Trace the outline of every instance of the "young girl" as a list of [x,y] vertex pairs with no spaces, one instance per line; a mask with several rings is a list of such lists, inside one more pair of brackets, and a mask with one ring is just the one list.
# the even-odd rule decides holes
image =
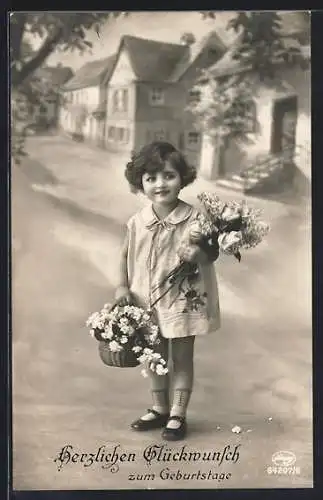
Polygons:
[[[207,334],[211,329],[216,330],[220,325],[219,303],[216,278],[213,263],[217,256],[211,258],[196,245],[185,244],[185,235],[193,224],[198,212],[195,208],[178,198],[181,189],[194,181],[196,177],[196,170],[188,165],[182,155],[168,142],[154,142],[143,147],[139,153],[133,155],[132,160],[127,164],[125,175],[133,191],[142,191],[151,203],[129,219],[127,226],[127,234],[123,245],[119,270],[119,283],[115,295],[116,301],[120,304],[134,303],[149,309],[163,292],[158,286],[166,275],[176,267],[180,261],[197,262],[199,272],[193,284],[186,295],[182,288],[174,285],[156,304],[154,309],[161,333],[161,341],[158,347],[161,355],[167,360],[170,342],[173,368],[172,379],[172,388],[173,398],[169,399],[170,386],[169,375],[158,375],[150,371],[153,407],[131,425],[134,430],[142,431],[164,427],[162,437],[167,440],[183,439],[187,433],[186,414],[193,386],[193,357],[195,336]],[[200,307],[189,308],[184,299],[195,296],[199,298]]]

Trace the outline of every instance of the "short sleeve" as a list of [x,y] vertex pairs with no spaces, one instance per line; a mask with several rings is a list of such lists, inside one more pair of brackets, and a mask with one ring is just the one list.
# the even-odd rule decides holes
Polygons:
[[134,226],[134,222],[135,216],[131,216],[129,220],[126,222],[126,226],[129,232],[130,231],[131,233],[131,229],[132,230]]

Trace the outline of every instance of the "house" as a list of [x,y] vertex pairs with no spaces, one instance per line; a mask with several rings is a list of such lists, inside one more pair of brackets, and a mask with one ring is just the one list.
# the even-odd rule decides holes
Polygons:
[[33,81],[35,85],[40,85],[44,96],[43,102],[39,106],[35,108],[34,120],[36,128],[40,129],[57,127],[59,119],[60,101],[60,94],[59,90],[61,86],[73,76],[73,72],[70,67],[65,67],[60,64],[54,67],[44,66],[38,69],[33,76]]
[[[217,180],[218,185],[239,189],[253,188],[271,179],[269,172],[290,171],[291,164],[296,165],[297,169],[293,169],[293,175],[297,177],[300,170],[304,176],[310,177],[309,147],[311,130],[310,119],[310,68],[292,68],[277,60],[277,78],[272,83],[265,83],[261,81],[254,75],[255,86],[254,91],[254,123],[259,125],[246,134],[248,140],[231,139],[225,142],[209,137],[208,133],[203,133],[200,169],[200,174],[207,179]],[[240,35],[236,40],[220,60],[213,65],[209,69],[215,82],[222,82],[226,79],[239,75],[247,76],[252,73],[252,69],[233,57],[240,42]],[[300,45],[295,36],[295,31],[291,34],[287,30],[284,40],[285,45],[296,43],[308,60],[310,59],[308,45]],[[249,167],[260,174],[247,174]],[[305,37],[299,37],[302,42]],[[246,181],[247,176],[251,182]],[[201,81],[203,89],[203,78]]]
[[200,43],[191,45],[180,43],[166,43],[127,35],[122,37],[112,69],[105,77],[102,83],[106,85],[106,123],[104,145],[109,150],[129,153],[140,148],[146,143],[153,140],[168,140],[181,150],[191,162],[198,162],[201,147],[199,132],[195,130],[192,117],[184,110],[191,97],[190,90],[200,70],[217,61],[224,53],[226,48],[216,33],[211,32]]
[[105,124],[104,115],[100,112],[100,108],[104,107],[105,89],[102,85],[103,78],[108,75],[114,63],[115,56],[113,55],[106,58],[89,62],[80,68],[70,80],[61,87],[61,91],[64,99],[64,104],[61,108],[60,117],[60,125],[61,129],[79,140],[88,140],[98,144],[104,135],[104,128]]

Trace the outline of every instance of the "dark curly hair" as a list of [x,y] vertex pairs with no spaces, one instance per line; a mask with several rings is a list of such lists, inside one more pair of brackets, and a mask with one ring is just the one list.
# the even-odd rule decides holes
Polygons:
[[142,149],[137,153],[132,153],[131,161],[127,163],[125,171],[125,176],[128,181],[133,192],[143,191],[142,179],[143,173],[154,173],[162,170],[167,162],[179,173],[181,180],[181,187],[183,188],[193,182],[196,178],[196,168],[189,165],[182,154],[171,144],[167,142],[156,141],[143,146]]

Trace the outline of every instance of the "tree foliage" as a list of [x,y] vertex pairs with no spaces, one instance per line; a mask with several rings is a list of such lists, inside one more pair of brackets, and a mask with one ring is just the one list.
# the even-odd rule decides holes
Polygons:
[[[111,18],[119,16],[122,12],[110,12],[98,13],[88,12],[84,13],[54,12],[34,12],[32,13],[12,13],[10,17],[10,45],[11,79],[12,85],[15,87],[19,85],[32,73],[43,64],[49,55],[56,50],[65,51],[70,51],[77,50],[81,52],[91,48],[92,44],[88,39],[89,30],[95,30],[99,35],[101,27]],[[31,37],[39,37],[42,42],[40,48],[31,55],[31,57],[26,58],[22,50],[28,36]]]
[[[102,13],[88,12],[81,13],[59,12],[48,12],[43,11],[29,13],[11,12],[9,26],[10,34],[11,99],[12,114],[11,119],[11,134],[12,140],[11,148],[13,159],[19,162],[19,158],[24,155],[24,147],[25,138],[34,122],[35,112],[40,105],[46,102],[48,96],[59,91],[50,81],[37,75],[37,70],[43,66],[50,55],[56,51],[74,51],[83,52],[91,49],[92,44],[89,38],[89,33],[94,30],[99,36],[102,27],[109,19],[128,14],[124,12],[106,12]],[[37,50],[31,46],[31,40],[39,38],[41,44]]]
[[234,18],[229,21],[227,28],[241,34],[240,42],[235,51],[233,57],[241,62],[241,64],[247,67],[251,67],[252,71],[258,74],[261,80],[274,79],[277,72],[277,64],[281,63],[292,66],[303,62],[303,56],[295,38],[294,43],[290,44],[283,32],[281,16],[275,12],[239,12]]
[[201,14],[203,19],[212,19],[212,20],[216,19],[216,11],[200,11]]
[[257,128],[253,88],[249,79],[241,79],[240,76],[234,76],[221,80],[216,81],[210,76],[209,82],[206,88],[201,88],[198,84],[195,88],[200,90],[202,98],[190,104],[189,110],[194,114],[197,126],[200,129],[208,131],[209,135],[215,137],[219,138],[223,141],[230,138],[235,137],[244,138],[249,132],[254,132]]
[[[212,71],[204,71],[204,84],[196,86],[201,92],[202,98],[200,102],[191,104],[189,108],[194,115],[199,126],[211,136],[229,137],[236,136],[243,138],[246,132],[250,130],[249,126],[253,108],[253,96],[254,82],[259,79],[263,81],[274,81],[279,74],[280,66],[297,66],[306,67],[306,62],[304,58],[296,35],[291,34],[288,38],[284,32],[282,18],[278,13],[261,11],[253,12],[237,12],[227,24],[226,29],[236,31],[237,39],[231,51],[232,60],[240,61],[240,67],[245,70],[234,76],[223,79],[213,76]],[[205,18],[214,18],[213,13],[207,12],[202,13]]]

